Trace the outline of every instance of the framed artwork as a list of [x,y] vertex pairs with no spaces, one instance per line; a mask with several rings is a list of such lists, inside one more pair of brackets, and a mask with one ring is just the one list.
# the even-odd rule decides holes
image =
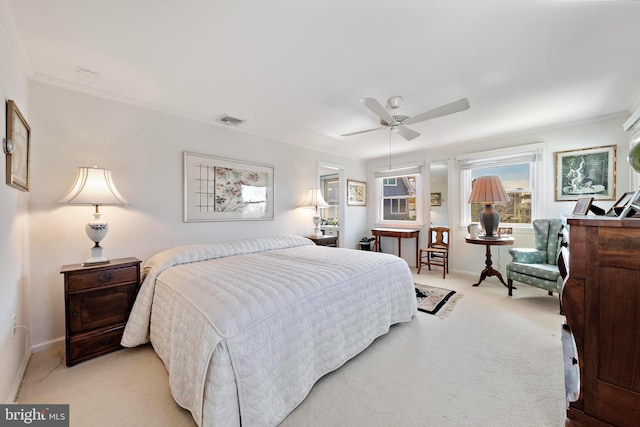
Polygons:
[[275,218],[274,209],[274,168],[270,166],[187,152],[183,152],[184,185],[184,222],[249,220],[267,220]]
[[509,236],[513,234],[513,230],[512,227],[499,227],[497,231],[499,236]]
[[6,138],[3,142],[3,148],[6,155],[6,183],[9,185],[22,191],[29,191],[30,181],[30,139],[31,131],[30,127],[13,100],[8,100],[6,104]]
[[585,149],[556,152],[555,178],[556,188],[555,201],[577,200],[582,197],[591,197],[595,200],[614,200],[615,194],[616,145],[612,145]]
[[357,181],[348,179],[347,182],[347,205],[360,206],[366,206],[366,182]]
[[593,201],[593,197],[584,197],[582,198],[578,198],[577,202],[572,213],[574,215],[587,215],[588,212]]
[[431,193],[430,196],[430,205],[433,206],[441,206],[442,202],[442,200],[441,193],[439,192],[437,193]]

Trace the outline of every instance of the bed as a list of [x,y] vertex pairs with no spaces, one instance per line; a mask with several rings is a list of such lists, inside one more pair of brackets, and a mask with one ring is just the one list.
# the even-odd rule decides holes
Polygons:
[[150,342],[167,369],[172,395],[178,404],[190,411],[197,424],[203,426],[273,426],[282,421],[307,395],[314,383],[322,376],[338,368],[363,350],[378,337],[386,333],[393,324],[410,321],[416,312],[416,302],[411,273],[406,262],[394,255],[314,245],[310,240],[297,236],[278,236],[178,247],[158,253],[146,262],[142,271],[143,282],[125,329],[122,346],[131,347]]

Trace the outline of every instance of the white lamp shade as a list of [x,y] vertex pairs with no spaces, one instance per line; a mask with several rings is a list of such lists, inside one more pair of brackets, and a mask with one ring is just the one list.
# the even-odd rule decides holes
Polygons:
[[72,186],[63,198],[57,203],[68,204],[97,205],[122,205],[129,204],[118,191],[115,186],[111,177],[111,171],[94,167],[79,167],[75,181]]
[[324,199],[320,188],[309,188],[304,202],[302,206],[305,207],[312,207],[317,209],[320,208],[326,208],[331,207]]

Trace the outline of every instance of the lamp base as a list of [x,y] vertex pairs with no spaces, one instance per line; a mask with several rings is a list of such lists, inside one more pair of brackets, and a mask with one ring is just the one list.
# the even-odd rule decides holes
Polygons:
[[322,231],[320,227],[321,218],[319,214],[317,213],[313,216],[314,227],[315,225],[314,230],[313,237],[322,237],[323,235]]
[[479,214],[479,221],[483,228],[485,233],[485,237],[497,237],[497,231],[500,218],[500,214],[491,207],[493,206],[489,204],[485,206],[485,210]]
[[106,258],[102,255],[102,249],[97,242],[96,244],[91,250],[91,257],[85,261],[82,265],[85,266],[90,266],[102,264],[106,264],[110,263],[110,260]]

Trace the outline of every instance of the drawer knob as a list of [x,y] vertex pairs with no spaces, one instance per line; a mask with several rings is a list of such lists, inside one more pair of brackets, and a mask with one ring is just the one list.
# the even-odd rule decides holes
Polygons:
[[110,282],[113,278],[113,274],[110,272],[109,272],[101,274],[98,278],[98,282],[101,283],[101,284]]
[[78,314],[78,311],[73,311],[72,314],[72,316],[78,316],[79,312]]
[[109,345],[113,343],[114,341],[114,339],[112,338],[106,338],[108,339],[103,339],[100,343],[100,345]]

